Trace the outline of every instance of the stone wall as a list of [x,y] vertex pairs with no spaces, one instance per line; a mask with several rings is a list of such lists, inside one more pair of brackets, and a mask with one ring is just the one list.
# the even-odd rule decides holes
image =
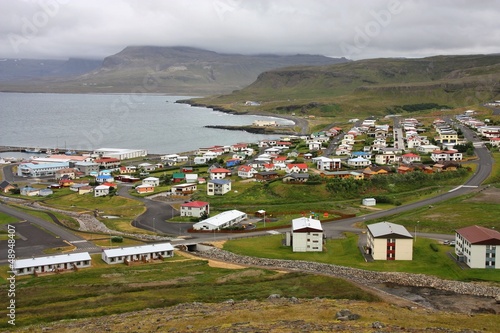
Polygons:
[[475,283],[471,283],[440,279],[436,277],[422,274],[417,274],[394,272],[377,272],[329,264],[304,261],[259,258],[239,255],[213,247],[199,252],[198,255],[205,258],[219,260],[243,265],[263,267],[264,268],[273,268],[322,274],[338,277],[353,281],[365,285],[372,286],[383,283],[392,283],[400,285],[418,287],[428,287],[452,292],[460,294],[472,295],[490,297],[498,297],[500,294],[500,288],[483,284]]

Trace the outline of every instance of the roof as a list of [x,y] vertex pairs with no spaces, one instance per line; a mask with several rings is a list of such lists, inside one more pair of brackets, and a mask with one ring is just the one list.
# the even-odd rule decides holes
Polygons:
[[227,169],[223,168],[215,168],[211,170],[210,169],[210,173],[230,173],[231,171]]
[[292,220],[292,230],[295,231],[304,230],[302,231],[311,230],[323,231],[321,224],[322,223],[318,220],[306,217],[303,217]]
[[475,225],[463,228],[462,228],[455,231],[472,244],[477,245],[500,245],[500,232],[495,230]]
[[225,224],[229,221],[231,221],[242,216],[246,215],[246,213],[236,210],[228,210],[230,211],[225,211],[219,214],[204,220],[195,224],[194,225],[193,227],[205,224],[209,224],[215,227],[219,227]]
[[173,246],[169,243],[159,243],[157,244],[151,244],[139,246],[110,249],[105,249],[103,251],[107,257],[112,257],[132,255],[149,253],[165,251],[172,251],[174,250]]
[[414,238],[407,230],[404,226],[396,224],[389,222],[381,222],[369,225],[367,227],[369,231],[373,236],[375,238]]
[[14,264],[14,268],[17,269],[31,267],[48,265],[52,265],[71,262],[91,260],[90,254],[87,252],[82,252],[80,253],[70,253],[62,255],[49,256],[43,257],[35,257],[28,259],[19,259],[15,260]]
[[231,183],[231,181],[226,179],[212,179],[214,180],[210,180],[207,182],[221,185],[223,185]]
[[191,202],[185,203],[180,206],[183,207],[190,207],[199,208],[204,207],[210,204],[208,202],[198,201],[193,201]]

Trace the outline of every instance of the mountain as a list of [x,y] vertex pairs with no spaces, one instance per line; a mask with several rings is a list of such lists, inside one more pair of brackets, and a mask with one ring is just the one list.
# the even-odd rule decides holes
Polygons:
[[362,60],[323,66],[308,66],[292,67],[267,71],[259,75],[256,81],[245,88],[229,94],[191,100],[192,104],[207,105],[220,109],[241,112],[248,112],[250,108],[243,103],[249,100],[261,102],[258,107],[252,107],[252,112],[261,111],[274,113],[299,112],[312,115],[335,116],[348,113],[361,112],[380,115],[398,111],[405,105],[427,104],[442,107],[456,107],[480,104],[493,99],[500,99],[500,55],[468,55],[464,56],[437,56],[417,59],[387,58]]
[[257,55],[223,54],[201,49],[185,47],[130,46],[118,53],[105,58],[101,66],[75,77],[70,78],[66,77],[33,82],[29,85],[19,85],[11,75],[13,85],[0,84],[0,91],[22,89],[29,91],[71,92],[119,92],[123,93],[138,92],[189,95],[206,95],[218,93],[228,93],[236,89],[241,89],[256,80],[259,74],[269,70],[291,66],[312,66],[333,64],[349,61],[344,58],[331,58],[319,55],[279,55],[265,54]]
[[24,82],[34,80],[38,80],[60,78],[68,78],[83,74],[101,67],[102,60],[96,60],[71,58],[67,60],[54,60],[32,59],[0,59],[0,82]]

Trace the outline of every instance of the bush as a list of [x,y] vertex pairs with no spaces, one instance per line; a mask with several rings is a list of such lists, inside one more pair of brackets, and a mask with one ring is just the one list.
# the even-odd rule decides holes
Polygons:
[[434,252],[438,252],[439,250],[438,246],[434,243],[431,243],[430,246],[431,248]]
[[116,243],[122,243],[123,241],[123,237],[121,236],[112,236],[111,241],[111,242]]

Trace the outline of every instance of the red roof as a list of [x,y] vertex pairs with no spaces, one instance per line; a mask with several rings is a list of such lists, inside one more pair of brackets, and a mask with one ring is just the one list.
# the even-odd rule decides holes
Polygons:
[[480,226],[475,225],[456,230],[456,232],[466,239],[469,243],[476,245],[500,245],[500,232]]
[[212,173],[231,173],[231,171],[227,169],[223,168],[215,168],[210,171]]
[[252,167],[247,165],[243,165],[239,167],[238,170],[239,171],[243,171],[248,172],[252,170]]
[[307,164],[303,163],[298,163],[300,164],[289,164],[288,163],[287,168],[289,168],[289,169],[294,167],[295,166],[296,166],[301,169],[308,169],[308,168]]
[[401,156],[406,157],[418,157],[420,156],[412,153],[408,153]]
[[180,206],[183,207],[188,207],[201,208],[206,206],[210,204],[208,202],[198,201],[193,201],[191,202],[185,203]]

